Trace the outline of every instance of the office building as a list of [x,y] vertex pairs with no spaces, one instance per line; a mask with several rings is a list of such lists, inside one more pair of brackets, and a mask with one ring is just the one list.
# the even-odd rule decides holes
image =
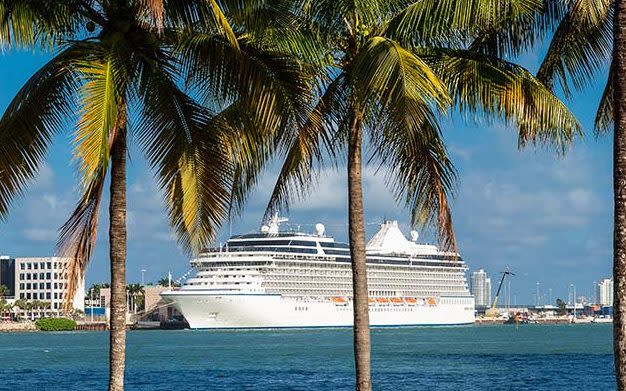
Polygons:
[[[67,275],[64,270],[67,260],[63,258],[53,257],[48,257],[44,258],[14,258],[15,280],[15,299],[36,300],[50,303],[50,310],[59,310],[63,309],[64,294],[67,287]],[[73,308],[84,311],[84,279],[78,283],[73,300]]]
[[598,304],[605,306],[613,306],[613,298],[614,284],[612,279],[606,278],[599,281],[597,294],[598,298]]
[[470,283],[471,287],[471,292],[475,299],[475,305],[478,307],[485,307],[491,305],[491,280],[488,276],[484,269],[479,270],[471,273]]

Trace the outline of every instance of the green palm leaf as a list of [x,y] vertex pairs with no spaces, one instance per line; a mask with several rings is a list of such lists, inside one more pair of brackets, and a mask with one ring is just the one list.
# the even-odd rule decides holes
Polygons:
[[46,154],[48,146],[54,136],[62,131],[67,117],[71,117],[73,110],[72,98],[77,87],[75,64],[84,54],[80,48],[75,45],[69,47],[57,55],[33,75],[20,90],[8,107],[0,120],[0,219],[7,215],[10,202],[23,191],[26,185],[36,174]]
[[602,65],[606,63],[610,55],[612,46],[612,0],[570,0],[567,12],[561,21],[552,38],[547,52],[537,74],[537,78],[553,90],[556,79],[559,83],[566,95],[570,95],[570,83],[576,88],[581,88]]
[[581,126],[575,117],[559,99],[527,70],[514,64],[469,51],[455,50],[431,50],[422,52],[422,57],[431,65],[447,84],[458,108],[476,113],[491,113],[516,125],[519,130],[519,145],[523,146],[530,142],[539,142],[553,145],[562,152],[570,145],[574,137],[582,135]]

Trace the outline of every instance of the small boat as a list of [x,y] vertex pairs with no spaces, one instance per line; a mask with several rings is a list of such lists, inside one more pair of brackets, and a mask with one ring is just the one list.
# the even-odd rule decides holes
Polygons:
[[389,300],[395,305],[401,305],[405,302],[404,301],[402,298],[396,297],[394,297]]
[[417,300],[415,298],[407,297],[403,300],[409,305],[415,305],[417,304]]
[[436,306],[437,304],[436,299],[431,297],[429,298],[427,298],[426,301],[429,306]]
[[376,302],[379,304],[387,304],[389,303],[389,299],[384,297],[378,297],[380,298],[376,298]]
[[372,298],[368,298],[368,305],[373,305],[375,304],[375,300]]

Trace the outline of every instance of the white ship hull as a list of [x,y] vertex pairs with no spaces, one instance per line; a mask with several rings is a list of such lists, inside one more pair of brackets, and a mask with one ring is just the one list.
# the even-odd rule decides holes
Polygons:
[[[275,294],[218,293],[179,290],[160,293],[162,297],[171,302],[186,318],[191,328],[196,329],[253,328],[295,328],[318,327],[347,327],[353,325],[352,303],[338,304],[330,300],[303,299],[294,297],[285,297]],[[370,325],[375,326],[420,326],[473,324],[475,320],[473,298],[461,297],[439,298],[437,305],[411,305],[404,303],[399,305],[390,303],[385,305],[375,304],[370,306]]]

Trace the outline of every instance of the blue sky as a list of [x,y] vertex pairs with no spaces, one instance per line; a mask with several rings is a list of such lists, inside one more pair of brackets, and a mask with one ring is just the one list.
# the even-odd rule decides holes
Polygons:
[[[529,147],[519,152],[515,130],[499,122],[467,121],[455,114],[443,121],[445,138],[460,178],[453,204],[453,215],[460,251],[472,269],[484,268],[494,276],[507,265],[517,273],[512,282],[512,295],[518,303],[533,303],[537,281],[546,302],[552,288],[552,299],[567,298],[567,285],[575,283],[579,295],[590,296],[593,282],[611,275],[612,218],[611,136],[595,138],[591,130],[596,107],[605,78],[599,74],[598,81],[579,93],[568,103],[585,127],[586,137],[577,140],[564,159],[541,147]],[[23,197],[14,203],[8,221],[0,223],[0,254],[15,256],[48,256],[54,254],[56,231],[68,216],[78,198],[76,175],[71,158],[69,134],[58,137],[40,174]],[[176,278],[188,270],[188,257],[180,251],[169,229],[161,198],[149,168],[138,150],[131,149],[128,184],[128,281],[140,281],[141,269],[145,269],[145,281],[156,281],[170,270]],[[292,223],[308,231],[317,221],[326,224],[328,232],[338,240],[347,240],[346,183],[344,168],[323,170],[318,185],[308,198],[293,205],[289,216]],[[383,219],[397,219],[408,234],[409,212],[396,204],[386,188],[381,174],[368,167],[364,173],[365,201],[368,237],[374,234]],[[0,107],[3,111],[24,82],[45,60],[45,56],[24,52],[0,54]],[[222,230],[218,241],[224,241],[229,234],[252,231],[258,228],[276,170],[269,170],[260,182],[241,217]],[[87,273],[87,284],[108,280],[107,211],[103,208],[96,253]],[[522,60],[531,70],[535,70],[537,56],[531,55]],[[432,238],[428,231],[421,236],[426,240]]]

